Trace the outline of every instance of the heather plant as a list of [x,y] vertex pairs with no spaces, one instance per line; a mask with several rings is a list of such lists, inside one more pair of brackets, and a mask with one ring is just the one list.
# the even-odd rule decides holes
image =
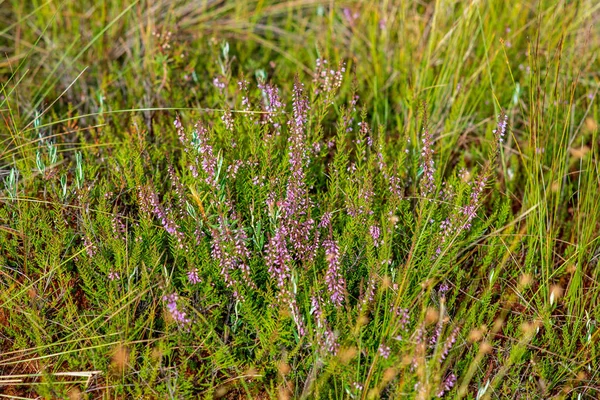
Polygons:
[[0,178],[0,398],[417,398],[596,398],[600,393],[598,346],[598,246],[600,211],[594,196],[598,186],[598,8],[593,2],[481,3],[430,3],[350,1],[345,3],[248,1],[194,2],[141,1],[98,4],[91,2],[10,3],[10,13],[0,15],[6,58],[1,64]]

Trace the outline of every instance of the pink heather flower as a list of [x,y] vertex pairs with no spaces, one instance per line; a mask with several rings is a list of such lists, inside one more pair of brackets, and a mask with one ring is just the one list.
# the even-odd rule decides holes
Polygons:
[[233,180],[235,179],[238,173],[240,168],[243,167],[244,163],[242,160],[235,160],[234,162],[227,167],[227,171],[228,177],[232,179]]
[[262,91],[263,97],[263,109],[264,113],[262,123],[272,123],[277,130],[280,125],[273,119],[277,114],[281,113],[285,106],[281,100],[278,88],[272,84],[269,83],[259,82],[257,87]]
[[197,122],[192,137],[192,145],[200,155],[201,159],[201,166],[206,175],[205,182],[215,188],[217,188],[216,174],[217,164],[217,157],[214,155],[213,148],[209,143],[208,138],[208,130],[201,124]]
[[373,225],[369,227],[369,232],[373,240],[374,246],[377,247],[379,246],[380,242],[379,240],[380,236],[380,229],[377,225]]
[[187,197],[185,189],[179,177],[176,173],[175,170],[171,164],[168,164],[167,169],[170,179],[173,190],[176,195],[178,210],[178,219],[182,220],[185,218],[186,202]]
[[166,304],[167,309],[172,318],[181,326],[185,326],[190,324],[191,320],[187,316],[185,312],[180,310],[177,305],[177,302],[179,298],[176,293],[171,293],[173,294],[163,296],[163,300]]
[[357,12],[353,12],[348,8],[344,8],[343,11],[344,16],[350,26],[354,26],[356,20],[359,16],[360,14]]
[[381,344],[378,350],[380,355],[384,358],[387,359],[391,353],[391,351],[390,347],[383,344]]
[[316,326],[317,328],[321,328],[323,327],[323,323],[324,317],[320,304],[319,297],[317,296],[312,296],[311,299],[311,307],[312,307],[310,312],[314,317],[316,322]]
[[506,130],[508,117],[505,113],[501,113],[498,117],[498,123],[496,129],[493,130],[494,135],[499,143],[503,143]]
[[331,224],[332,213],[330,212],[326,212],[322,215],[321,220],[318,225],[319,228],[325,228],[330,226]]
[[238,81],[238,87],[240,92],[242,92],[242,97],[241,104],[244,108],[245,111],[250,111],[250,107],[248,89],[248,81],[244,79],[240,80],[242,81]]
[[[308,100],[304,94],[304,85],[296,79],[293,91],[293,117],[289,122],[291,130],[291,135],[290,140],[293,147],[304,148],[304,127],[307,121],[307,117],[309,108],[309,104]],[[301,157],[292,157],[293,159],[300,160],[304,159],[306,155],[306,150],[302,149],[303,151],[297,156]]]
[[272,210],[274,209],[276,201],[276,194],[273,192],[269,192],[265,201],[265,203],[267,206],[269,210],[269,213],[272,214]]
[[419,345],[424,343],[425,335],[425,329],[422,325],[418,328],[417,329],[415,335],[415,344]]
[[200,245],[202,242],[202,240],[205,236],[204,232],[202,231],[200,227],[196,227],[194,231],[194,235],[195,241],[196,246],[200,246]]
[[[187,145],[187,137],[183,126],[179,117],[179,116],[174,120],[174,125],[177,131],[179,140],[183,146]],[[185,148],[186,153],[187,152],[187,148]]]
[[322,243],[325,250],[325,255],[328,263],[328,267],[325,275],[325,279],[332,304],[337,307],[341,306],[344,300],[345,280],[341,273],[341,262],[338,244],[332,240],[326,240]]
[[178,226],[170,215],[170,209],[168,208],[164,209],[159,200],[157,195],[149,185],[145,187],[140,187],[138,193],[142,207],[145,208],[149,206],[150,210],[149,210],[156,218],[160,220],[163,227],[168,233],[176,238],[180,249],[185,247],[184,241],[185,237],[183,233],[179,231]]
[[91,240],[87,235],[84,235],[83,240],[83,244],[86,249],[86,252],[90,258],[95,256],[97,252],[97,247]]
[[299,336],[303,337],[306,333],[306,328],[305,330],[304,322],[301,315],[294,295],[286,290],[283,290],[283,297],[287,300],[293,319],[296,324],[298,331]]
[[[318,246],[319,232],[313,219],[309,217],[311,204],[306,183],[304,167],[308,160],[308,150],[305,141],[305,127],[307,120],[309,104],[304,92],[302,84],[296,79],[293,92],[293,112],[288,122],[290,135],[288,139],[288,158],[290,175],[286,184],[285,198],[277,201],[273,193],[269,194],[266,201],[270,215],[275,215],[275,206],[279,207],[278,225],[269,239],[266,248],[266,262],[269,274],[279,290],[279,301],[288,306],[301,336],[305,334],[305,327],[297,304],[295,291],[291,290],[292,270],[296,262],[307,262],[314,259]],[[278,108],[284,106],[279,101],[278,92],[273,86],[263,85],[263,96],[267,98],[267,108],[274,105]],[[328,333],[330,348],[334,348],[333,335]]]
[[[223,216],[219,216],[219,228],[213,230],[212,257],[219,262],[221,268],[221,272],[227,287],[235,286],[243,282],[244,284],[253,287],[253,283],[251,280],[249,267],[247,263],[251,255],[246,245],[247,237],[243,228],[232,229]],[[239,282],[233,275],[240,270],[243,281]],[[236,291],[236,298],[240,294]],[[234,222],[236,217],[233,217]]]
[[220,77],[218,76],[213,79],[213,85],[222,92],[225,89],[226,85],[224,81],[223,82],[223,77]]
[[403,196],[403,192],[402,183],[399,177],[393,175],[389,177],[389,190],[396,198],[401,199]]
[[174,125],[177,130],[182,129],[183,129],[183,127],[179,118],[180,117],[176,117],[176,119],[174,121]]
[[426,197],[435,192],[435,169],[433,157],[433,138],[426,126],[423,131],[421,154],[421,168],[423,172],[423,176],[421,179],[421,196]]
[[371,187],[367,186],[363,187],[359,190],[359,198],[363,200],[367,204],[371,202],[372,198],[374,197],[374,193]]
[[376,285],[376,280],[375,276],[371,276],[362,295],[360,302],[364,310],[364,308],[365,308],[371,304],[374,300]]
[[197,168],[196,164],[200,163],[197,157],[195,159],[195,164],[191,164],[189,165],[189,169],[191,172],[193,177],[196,178],[199,176],[198,168]]
[[112,281],[118,280],[120,279],[120,275],[119,273],[112,270],[108,273],[108,279]]
[[281,220],[279,230],[285,232],[285,237],[279,246],[287,246],[288,241],[292,247],[296,258],[307,261],[313,259],[317,248],[316,241],[318,232],[314,231],[315,223],[312,218],[307,217],[311,205],[305,180],[304,166],[307,160],[307,151],[305,143],[304,126],[306,122],[308,107],[308,102],[303,93],[302,85],[296,81],[293,96],[293,117],[287,122],[290,128],[289,149],[290,176],[287,183],[285,199],[279,202],[281,209]]
[[453,372],[446,377],[441,386],[437,394],[437,397],[440,398],[444,396],[444,394],[452,389],[456,383],[457,379],[456,375]]
[[316,68],[314,72],[313,85],[316,94],[322,93],[328,96],[327,99],[333,104],[333,97],[342,84],[343,79],[343,75],[345,72],[345,65],[341,62],[336,70],[329,68],[327,60],[316,59]]
[[201,282],[201,280],[199,277],[197,268],[195,268],[187,272],[188,282],[189,280],[190,284],[196,284]]
[[265,179],[265,178],[263,175],[262,177],[257,175],[252,178],[252,181],[253,185],[260,187],[263,187],[264,185],[265,184],[261,181]]
[[314,142],[312,148],[312,153],[314,154],[318,154],[321,150],[323,146],[322,142]]
[[472,186],[470,200],[468,204],[460,208],[458,213],[454,213],[440,224],[440,244],[436,251],[438,257],[441,253],[442,246],[452,235],[458,235],[462,232],[471,229],[473,219],[476,217],[476,212],[480,205],[481,199],[487,180],[487,171],[482,171],[477,177]]
[[234,125],[233,115],[231,111],[229,110],[225,110],[221,118],[225,126],[228,131],[233,131]]
[[409,311],[407,308],[399,308],[401,307],[396,308],[392,306],[392,313],[396,315],[395,316],[399,317],[398,323],[399,323],[401,329],[405,329],[410,320]]
[[476,211],[479,205],[481,195],[485,187],[487,179],[486,175],[482,173],[478,176],[473,185],[469,204],[461,208],[461,213],[467,218],[462,228],[468,230],[471,226],[471,222],[476,215]]
[[438,292],[441,298],[445,298],[446,293],[449,291],[450,287],[446,283],[442,283],[444,284],[441,284],[438,290]]
[[113,233],[114,237],[119,239],[124,240],[126,239],[127,227],[118,214],[114,214],[111,223],[112,221],[112,225]]
[[339,343],[337,342],[337,338],[335,334],[332,330],[328,328],[324,333],[324,337],[325,339],[324,343],[324,347],[330,354],[335,355],[336,355],[339,348]]
[[447,356],[450,350],[453,346],[456,341],[460,328],[456,327],[452,332],[450,335],[446,340],[442,348],[442,352],[440,356],[440,362],[444,360]]
[[287,247],[286,238],[287,230],[283,227],[278,227],[273,235],[268,242],[266,250],[266,262],[269,274],[276,281],[277,285],[280,290],[284,289],[286,283],[291,276],[290,267],[292,260]]
[[441,334],[442,329],[442,325],[443,325],[441,320],[442,316],[440,316],[440,320],[437,324],[433,333],[429,339],[429,346],[433,348],[434,347],[436,346]]
[[311,301],[312,308],[311,311],[316,322],[316,331],[315,335],[320,344],[321,347],[331,354],[335,355],[339,347],[336,336],[329,326],[320,306],[320,300],[318,296],[312,296]]

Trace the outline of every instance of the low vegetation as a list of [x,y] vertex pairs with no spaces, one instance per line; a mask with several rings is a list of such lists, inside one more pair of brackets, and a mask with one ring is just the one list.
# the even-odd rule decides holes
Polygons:
[[599,137],[600,5],[592,1],[481,2],[451,1],[151,1],[5,1],[0,12],[2,59],[0,63],[0,398],[236,398],[269,399],[524,398],[591,399],[600,397],[600,274]]

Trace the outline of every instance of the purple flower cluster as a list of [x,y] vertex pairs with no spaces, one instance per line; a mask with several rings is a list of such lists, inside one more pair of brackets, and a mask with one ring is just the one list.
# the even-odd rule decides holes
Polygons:
[[262,117],[262,123],[266,124],[267,123],[273,124],[276,129],[279,129],[279,124],[275,121],[274,117],[281,113],[284,107],[284,105],[282,101],[279,93],[279,89],[274,85],[270,83],[259,82],[257,87],[261,90],[263,97],[263,109],[264,113]]
[[185,237],[183,233],[179,231],[178,227],[174,220],[170,215],[170,208],[163,208],[158,198],[158,196],[150,186],[140,186],[138,192],[139,202],[143,211],[152,214],[161,221],[161,224],[168,233],[177,239],[179,249],[184,249],[185,247],[184,241]]
[[[187,146],[188,142],[188,140],[183,126],[179,117],[178,115],[174,121],[174,125],[177,131],[179,140],[182,145]],[[187,147],[184,147],[184,149],[187,153]]]
[[319,228],[326,228],[331,226],[332,213],[330,212],[325,212],[321,217],[321,219],[318,225]]
[[386,359],[390,356],[391,352],[391,351],[390,347],[382,343],[379,347],[378,351],[381,356]]
[[449,391],[453,388],[457,381],[457,377],[454,373],[450,373],[445,379],[437,393],[437,397],[439,398],[443,397],[445,393]]
[[214,155],[213,148],[209,143],[208,136],[208,131],[204,125],[196,123],[194,133],[193,131],[191,144],[195,148],[201,159],[200,162],[202,168],[206,176],[205,182],[212,187],[217,188],[217,178],[216,174],[217,166],[217,157]]
[[428,128],[426,126],[423,131],[421,154],[421,168],[423,172],[423,176],[421,182],[421,196],[426,197],[435,192],[435,169],[433,157],[433,138]]
[[373,240],[373,243],[375,247],[378,247],[380,244],[381,243],[379,239],[380,239],[380,235],[381,233],[380,229],[378,225],[373,225],[369,227],[369,232]]
[[486,174],[480,174],[476,179],[473,185],[469,203],[465,206],[461,207],[460,212],[465,218],[463,225],[459,228],[462,230],[469,230],[471,227],[471,221],[475,218],[477,209],[479,206],[481,194],[483,193],[486,184],[487,178]]
[[325,250],[325,254],[328,264],[328,269],[326,270],[325,279],[332,304],[337,307],[341,306],[344,300],[345,280],[341,273],[341,261],[339,251],[339,247],[336,241],[330,239],[323,241],[323,246]]
[[163,300],[166,304],[167,309],[172,318],[181,326],[186,326],[190,324],[191,320],[187,317],[186,313],[178,308],[177,303],[179,296],[175,293],[163,296]]
[[343,13],[346,20],[349,24],[350,26],[354,26],[356,20],[359,18],[360,14],[356,11],[353,12],[348,8],[347,7],[343,9]]
[[[288,155],[290,175],[286,185],[285,198],[277,202],[274,194],[270,193],[266,201],[270,215],[274,215],[275,206],[279,207],[278,223],[266,246],[266,262],[270,276],[276,282],[281,303],[288,305],[301,336],[305,333],[304,324],[297,305],[295,290],[291,289],[293,269],[295,263],[307,263],[315,258],[319,242],[319,233],[316,222],[310,216],[309,210],[312,205],[308,195],[304,169],[308,159],[308,152],[304,133],[309,107],[302,84],[296,81],[293,92],[293,111],[292,116],[288,121],[290,135],[288,139]],[[332,337],[328,340],[333,347]]]
[[508,117],[503,111],[498,117],[498,121],[496,129],[493,130],[493,133],[496,139],[499,143],[503,143],[505,135],[508,122]]
[[[441,255],[442,245],[453,236],[458,235],[462,232],[470,229],[481,202],[481,198],[491,172],[491,168],[492,163],[488,162],[483,170],[471,184],[471,191],[469,203],[461,207],[458,212],[453,213],[440,224],[440,245],[436,251],[437,256]],[[494,133],[497,144],[502,143],[507,127],[507,115],[502,112],[498,118],[498,122]],[[454,196],[451,187],[445,189],[447,200]],[[460,175],[463,180],[469,176],[465,172],[461,172]]]
[[170,163],[167,168],[170,179],[171,185],[176,196],[177,200],[179,219],[183,220],[185,216],[186,204],[185,205],[186,197],[185,190],[183,185],[179,177],[176,173],[172,165]]
[[307,215],[311,203],[308,197],[308,190],[306,185],[304,168],[307,158],[307,151],[305,142],[304,127],[307,118],[308,108],[308,102],[303,93],[302,85],[296,81],[293,98],[293,117],[288,123],[290,127],[289,150],[290,177],[287,183],[285,199],[280,202],[282,216],[278,230],[286,236],[294,251],[294,255],[299,259],[306,261],[314,258],[317,247],[317,236],[311,240],[311,235],[315,230],[315,221]]
[[[187,142],[184,135],[180,133],[180,140],[199,154],[200,161],[196,160],[196,164],[200,166],[205,175],[205,183],[210,186],[209,199],[219,209],[217,219],[217,226],[211,229],[212,242],[211,247],[211,256],[219,264],[226,286],[235,288],[233,294],[236,299],[243,299],[239,291],[242,282],[246,285],[254,286],[250,276],[249,260],[251,255],[246,243],[248,239],[242,224],[238,222],[232,201],[228,198],[223,199],[217,194],[218,186],[218,159],[214,153],[213,147],[209,143],[209,133],[204,125],[197,123],[193,132],[191,141]],[[227,173],[230,177],[234,178],[244,163],[238,160],[233,162],[227,169]],[[201,281],[198,275],[198,271],[195,269],[187,273],[189,283],[195,284]],[[203,236],[202,231],[197,227],[195,234],[196,242],[200,243]],[[177,119],[175,125],[178,130],[183,132],[183,128]],[[175,191],[178,197],[182,198],[180,191],[176,184]],[[178,183],[177,177],[172,177],[173,183]],[[180,208],[186,209],[183,203]],[[198,174],[193,170],[195,178]]]
[[220,76],[216,76],[213,80],[213,85],[221,92],[223,92],[226,87],[225,78],[226,77]]
[[429,339],[429,344],[430,348],[434,348],[437,344],[441,335],[442,330],[443,326],[442,320],[442,316],[440,316],[440,318],[432,334]]
[[187,277],[190,284],[196,284],[201,282],[201,280],[198,274],[198,270],[197,268],[193,268],[193,269],[187,272]]
[[114,237],[118,239],[123,241],[126,240],[127,227],[119,215],[120,214],[114,214],[111,223],[112,221],[112,225],[113,233]]
[[308,100],[304,94],[304,86],[297,78],[293,90],[293,117],[289,122],[291,130],[290,142],[297,148],[292,148],[289,150],[302,150],[300,155],[303,159],[306,154],[306,150],[304,147],[304,128],[307,121],[307,117],[309,109],[309,104]]
[[238,173],[240,168],[244,166],[244,162],[241,160],[236,160],[231,164],[227,167],[227,169],[228,177],[232,179],[233,180],[235,179]]
[[341,62],[337,68],[338,69],[333,69],[329,68],[327,59],[316,59],[316,68],[314,72],[313,85],[315,89],[315,94],[322,93],[328,95],[332,103],[333,99],[333,96],[341,86],[343,79],[343,75],[345,72],[345,65]]
[[398,323],[401,329],[405,329],[410,320],[409,310],[407,308],[403,308],[397,307],[392,306],[391,312],[397,317],[399,317]]
[[448,292],[450,288],[448,284],[446,283],[442,283],[439,288],[438,290],[439,296],[443,299],[445,299],[446,293]]
[[321,346],[319,346],[331,354],[336,355],[339,347],[336,336],[329,326],[320,306],[320,298],[317,296],[312,296],[311,301],[311,307],[312,305],[311,314],[313,314],[316,324],[316,336]]
[[248,81],[244,79],[243,79],[239,81],[238,82],[238,88],[241,93],[242,91],[242,97],[241,104],[244,108],[245,111],[250,111],[250,106],[248,88]]
[[[229,287],[235,286],[239,283],[234,276],[235,272],[240,270],[244,284],[253,286],[250,275],[250,269],[247,262],[250,258],[250,252],[246,246],[247,236],[243,228],[240,227],[236,229],[231,226],[223,216],[219,216],[219,228],[213,231],[212,251],[211,253],[213,258],[218,261],[221,267],[221,273],[228,288]],[[234,295],[239,298],[240,294],[235,290]],[[235,217],[232,218],[235,223]]]
[[234,125],[234,121],[232,112],[229,110],[225,110],[221,118],[227,130],[232,131],[233,131]]
[[374,300],[376,285],[376,276],[374,275],[370,277],[368,283],[367,281],[366,287],[359,302],[360,302],[363,309],[367,308]]
[[[314,220],[308,216],[308,210],[311,204],[308,198],[308,192],[305,181],[304,166],[307,152],[304,140],[304,126],[306,122],[308,107],[308,102],[304,96],[302,87],[297,81],[294,88],[293,109],[293,118],[288,122],[290,127],[289,150],[290,177],[287,183],[285,199],[279,202],[281,214],[280,222],[267,246],[267,265],[272,276],[278,283],[280,289],[284,286],[284,282],[289,276],[290,266],[294,257],[306,261],[313,258],[317,248],[315,226]],[[293,253],[287,248],[289,243]],[[312,240],[310,236],[315,236]]]
[[294,294],[286,290],[283,290],[282,297],[286,299],[294,321],[296,324],[298,331],[298,335],[302,337],[306,334],[306,330],[303,319],[300,313],[298,305]]
[[442,348],[442,351],[440,355],[440,361],[443,361],[447,356],[450,350],[455,343],[459,332],[460,332],[460,327],[456,327],[452,332],[448,338],[446,340]]
[[380,142],[378,150],[376,154],[377,160],[377,166],[383,177],[388,181],[389,187],[389,191],[395,198],[399,199],[403,197],[403,193],[402,182],[399,177],[392,173],[388,172],[388,167],[385,161],[383,153],[383,148]]
[[86,252],[90,258],[94,257],[97,253],[97,247],[92,241],[86,233],[83,238],[83,244],[86,250]]
[[278,227],[268,243],[266,251],[266,263],[268,267],[268,272],[277,283],[278,289],[283,290],[290,277],[292,259],[288,250],[286,239],[286,231],[285,227]]

